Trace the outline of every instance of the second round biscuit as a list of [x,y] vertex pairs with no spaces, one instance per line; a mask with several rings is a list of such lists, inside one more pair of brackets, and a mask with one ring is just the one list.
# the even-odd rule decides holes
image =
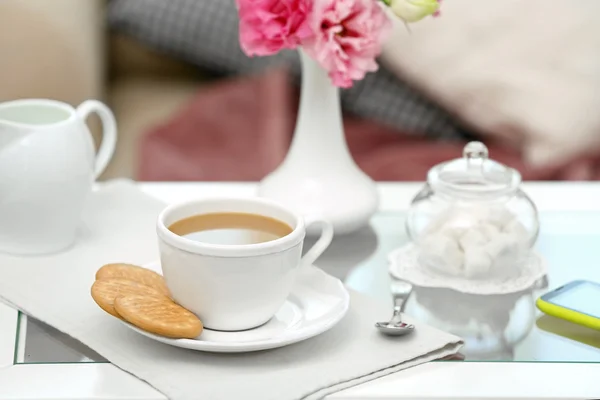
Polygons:
[[169,299],[165,298],[150,297],[142,295],[125,295],[117,297],[115,301],[115,309],[123,319],[138,327],[148,332],[167,337],[174,338],[186,338],[193,339],[200,335],[203,329],[203,325],[197,316]]

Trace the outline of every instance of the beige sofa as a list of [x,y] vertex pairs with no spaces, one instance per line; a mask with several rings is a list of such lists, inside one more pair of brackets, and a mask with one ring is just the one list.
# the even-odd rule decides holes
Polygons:
[[[153,126],[166,120],[197,90],[202,81],[200,72],[186,64],[161,56],[126,38],[111,35],[106,28],[104,21],[105,0],[1,0],[0,5],[0,102],[18,98],[52,98],[76,105],[87,99],[95,98],[107,102],[112,108],[119,123],[119,140],[115,156],[101,179],[128,177],[135,178],[137,159],[137,145],[143,133]],[[95,136],[98,141],[98,121],[91,121]]]

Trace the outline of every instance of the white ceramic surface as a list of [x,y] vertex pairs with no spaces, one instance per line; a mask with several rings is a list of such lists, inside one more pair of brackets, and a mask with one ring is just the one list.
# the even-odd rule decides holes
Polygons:
[[[328,396],[327,400],[386,400],[398,398],[432,400],[447,397],[449,387],[456,399],[516,400],[549,398],[565,400],[600,398],[597,379],[600,374],[600,363],[552,362],[494,362],[436,362],[423,365]],[[144,382],[108,363],[61,363],[59,355],[52,355],[57,363],[25,364],[12,365],[15,354],[15,344],[19,345],[16,362],[25,361],[18,356],[24,354],[25,341],[15,341],[18,312],[0,302],[0,400],[24,399],[41,400],[70,399],[103,400],[166,400],[166,397]],[[541,226],[546,233],[579,243],[579,238],[586,237],[592,247],[600,226],[595,217],[600,210],[600,182],[525,182],[525,186],[540,210],[547,214]],[[139,183],[143,191],[165,202],[170,203],[197,196],[219,193],[234,196],[253,196],[256,188],[254,183],[192,182]],[[421,188],[420,183],[377,183],[381,196],[381,211],[386,212],[404,212],[411,199]],[[553,257],[548,260],[566,268],[556,269],[557,277],[550,279],[556,285],[569,280],[573,274],[573,264],[578,266],[578,271],[589,266],[591,271],[596,271],[593,264],[586,264],[586,260],[594,258],[588,253],[579,253],[575,262],[569,261],[571,256],[563,251],[571,245],[560,246],[553,254],[554,245],[549,244],[547,249]],[[358,270],[349,285],[362,292],[379,293],[388,289],[387,283],[383,287],[371,286],[379,278],[368,279]],[[538,337],[540,344],[532,344],[538,349],[562,347],[572,349],[559,335],[543,334]],[[389,241],[396,242],[401,235],[390,232]],[[49,353],[61,346],[46,348]],[[372,274],[367,262],[363,267]],[[515,385],[506,385],[507,381],[519,383]],[[569,377],[569,384],[565,384],[565,377]]]
[[[309,224],[321,224],[322,236],[301,259],[305,227],[304,220],[289,210],[270,200],[258,198],[212,198],[214,199],[193,200],[168,206],[158,217],[157,228],[162,268],[167,285],[176,301],[200,317],[205,327],[222,331],[237,331],[250,329],[262,325],[272,318],[289,296],[297,276],[299,269],[309,266],[324,252],[331,242],[333,235],[332,225],[325,221],[315,221]],[[236,212],[262,215],[282,221],[294,229],[290,234],[271,241],[253,244],[235,245],[219,245],[200,242],[174,234],[167,227],[177,221],[191,216],[217,212]]]
[[[338,89],[332,85],[327,73],[314,61],[301,51],[303,70],[301,101],[297,123],[291,147],[283,163],[260,183],[258,190],[259,195],[279,201],[307,218],[322,218],[332,222],[336,235],[349,233],[365,226],[377,209],[379,198],[375,183],[356,165],[348,149],[343,129]],[[309,230],[309,234],[314,234],[313,230]]]
[[[33,99],[0,103],[0,222],[0,252],[26,255],[52,253],[65,249],[74,243],[83,208],[94,181],[104,170],[111,158],[116,144],[116,124],[113,114],[104,104],[92,100],[84,102],[76,109],[67,104],[50,100]],[[91,134],[84,122],[90,113],[97,113],[104,124],[103,140],[97,155],[94,154],[94,146]]]
[[[197,339],[171,339],[146,332],[127,323],[123,322],[128,327],[150,338],[173,346],[202,351],[215,352],[250,352],[280,347],[308,339],[328,330],[341,320],[348,310],[350,301],[349,294],[342,283],[314,266],[306,266],[299,276],[288,298],[272,318],[266,324],[254,329],[238,332],[224,332],[205,329]],[[145,267],[161,273],[160,263],[156,262]]]

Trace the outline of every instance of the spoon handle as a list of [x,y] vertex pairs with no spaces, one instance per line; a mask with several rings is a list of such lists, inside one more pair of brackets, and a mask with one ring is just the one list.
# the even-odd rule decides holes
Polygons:
[[398,304],[394,306],[394,311],[393,316],[390,322],[392,324],[396,324],[401,322],[402,316],[402,304]]
[[406,282],[398,280],[393,280],[391,287],[391,294],[392,292],[394,306],[399,306],[401,309],[401,311],[404,311],[406,300],[410,297],[412,290],[412,285]]
[[390,322],[393,324],[397,324],[402,322],[402,313],[405,307],[406,301],[410,295],[412,290],[412,285],[401,281],[396,281],[392,283],[392,291],[394,306],[394,311],[392,319]]

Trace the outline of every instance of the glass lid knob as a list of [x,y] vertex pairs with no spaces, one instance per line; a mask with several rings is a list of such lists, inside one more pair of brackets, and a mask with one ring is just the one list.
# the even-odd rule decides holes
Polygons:
[[474,159],[479,160],[484,160],[488,159],[489,155],[487,147],[483,143],[476,141],[472,141],[467,144],[464,148],[463,153],[463,157],[470,161]]

